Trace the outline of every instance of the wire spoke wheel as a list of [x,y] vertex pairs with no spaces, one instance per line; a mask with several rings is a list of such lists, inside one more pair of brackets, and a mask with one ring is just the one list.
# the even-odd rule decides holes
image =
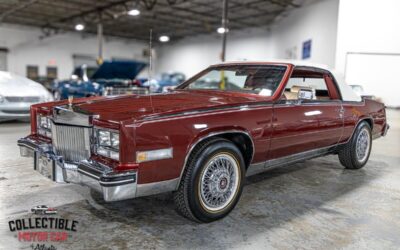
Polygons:
[[239,188],[239,165],[236,160],[232,155],[225,153],[220,153],[211,158],[202,172],[200,183],[200,201],[203,207],[212,212],[217,212],[228,206],[234,198]]
[[356,156],[358,161],[361,162],[366,161],[364,160],[368,157],[368,153],[370,148],[370,136],[369,132],[365,129],[364,129],[358,134],[356,144]]

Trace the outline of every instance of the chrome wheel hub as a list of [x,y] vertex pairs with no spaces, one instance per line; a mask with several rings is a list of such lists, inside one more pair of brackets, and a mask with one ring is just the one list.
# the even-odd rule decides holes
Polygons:
[[206,209],[214,212],[223,209],[232,201],[236,194],[239,186],[239,166],[235,158],[229,154],[221,153],[210,159],[202,173],[200,181],[200,201]]
[[364,128],[364,130],[363,128],[359,134],[358,133],[356,144],[356,156],[358,161],[360,162],[364,162],[368,156],[369,151],[370,147],[370,136],[368,130]]

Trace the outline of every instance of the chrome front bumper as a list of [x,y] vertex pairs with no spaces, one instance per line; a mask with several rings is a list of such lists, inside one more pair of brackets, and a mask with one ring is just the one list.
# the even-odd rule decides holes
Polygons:
[[[64,162],[61,156],[56,155],[51,144],[38,140],[28,136],[17,141],[20,148],[20,154],[24,157],[34,157],[34,169],[54,181],[60,183],[73,183],[87,186],[103,194],[104,201],[115,201],[129,199],[137,197],[137,171],[132,171],[120,173],[112,172],[112,169],[98,162],[85,160],[74,164]],[[47,163],[45,164],[39,164],[39,160]],[[50,166],[46,166],[46,164],[51,164]]]

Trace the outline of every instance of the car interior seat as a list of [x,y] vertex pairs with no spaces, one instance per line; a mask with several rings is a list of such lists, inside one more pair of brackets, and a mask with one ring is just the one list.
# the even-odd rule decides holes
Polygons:
[[285,90],[284,95],[287,100],[297,100],[298,98],[298,93],[301,89],[305,90],[309,90],[314,92],[312,93],[315,93],[313,89],[312,87],[305,86],[293,85],[290,89],[290,91],[286,91]]

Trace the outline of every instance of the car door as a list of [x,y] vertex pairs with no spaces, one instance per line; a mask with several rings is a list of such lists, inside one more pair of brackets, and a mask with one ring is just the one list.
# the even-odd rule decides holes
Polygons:
[[[304,75],[297,73],[290,79],[280,100],[275,103],[273,107],[273,132],[271,138],[270,150],[267,159],[274,159],[312,150],[321,149],[334,145],[339,141],[343,131],[342,105],[337,90],[333,89],[329,84],[334,84],[332,80],[327,72],[321,72],[317,74],[307,74],[303,72]],[[299,92],[304,90],[314,93],[312,99],[302,99],[298,97]],[[330,79],[331,83],[327,84]]]
[[268,156],[269,159],[274,159],[314,149],[316,148],[315,140],[317,140],[319,129],[319,123],[318,118],[319,114],[319,110],[316,106],[307,105],[301,102],[292,100],[285,100],[283,99],[273,105],[273,123],[272,121],[273,132],[271,138],[270,150]]

